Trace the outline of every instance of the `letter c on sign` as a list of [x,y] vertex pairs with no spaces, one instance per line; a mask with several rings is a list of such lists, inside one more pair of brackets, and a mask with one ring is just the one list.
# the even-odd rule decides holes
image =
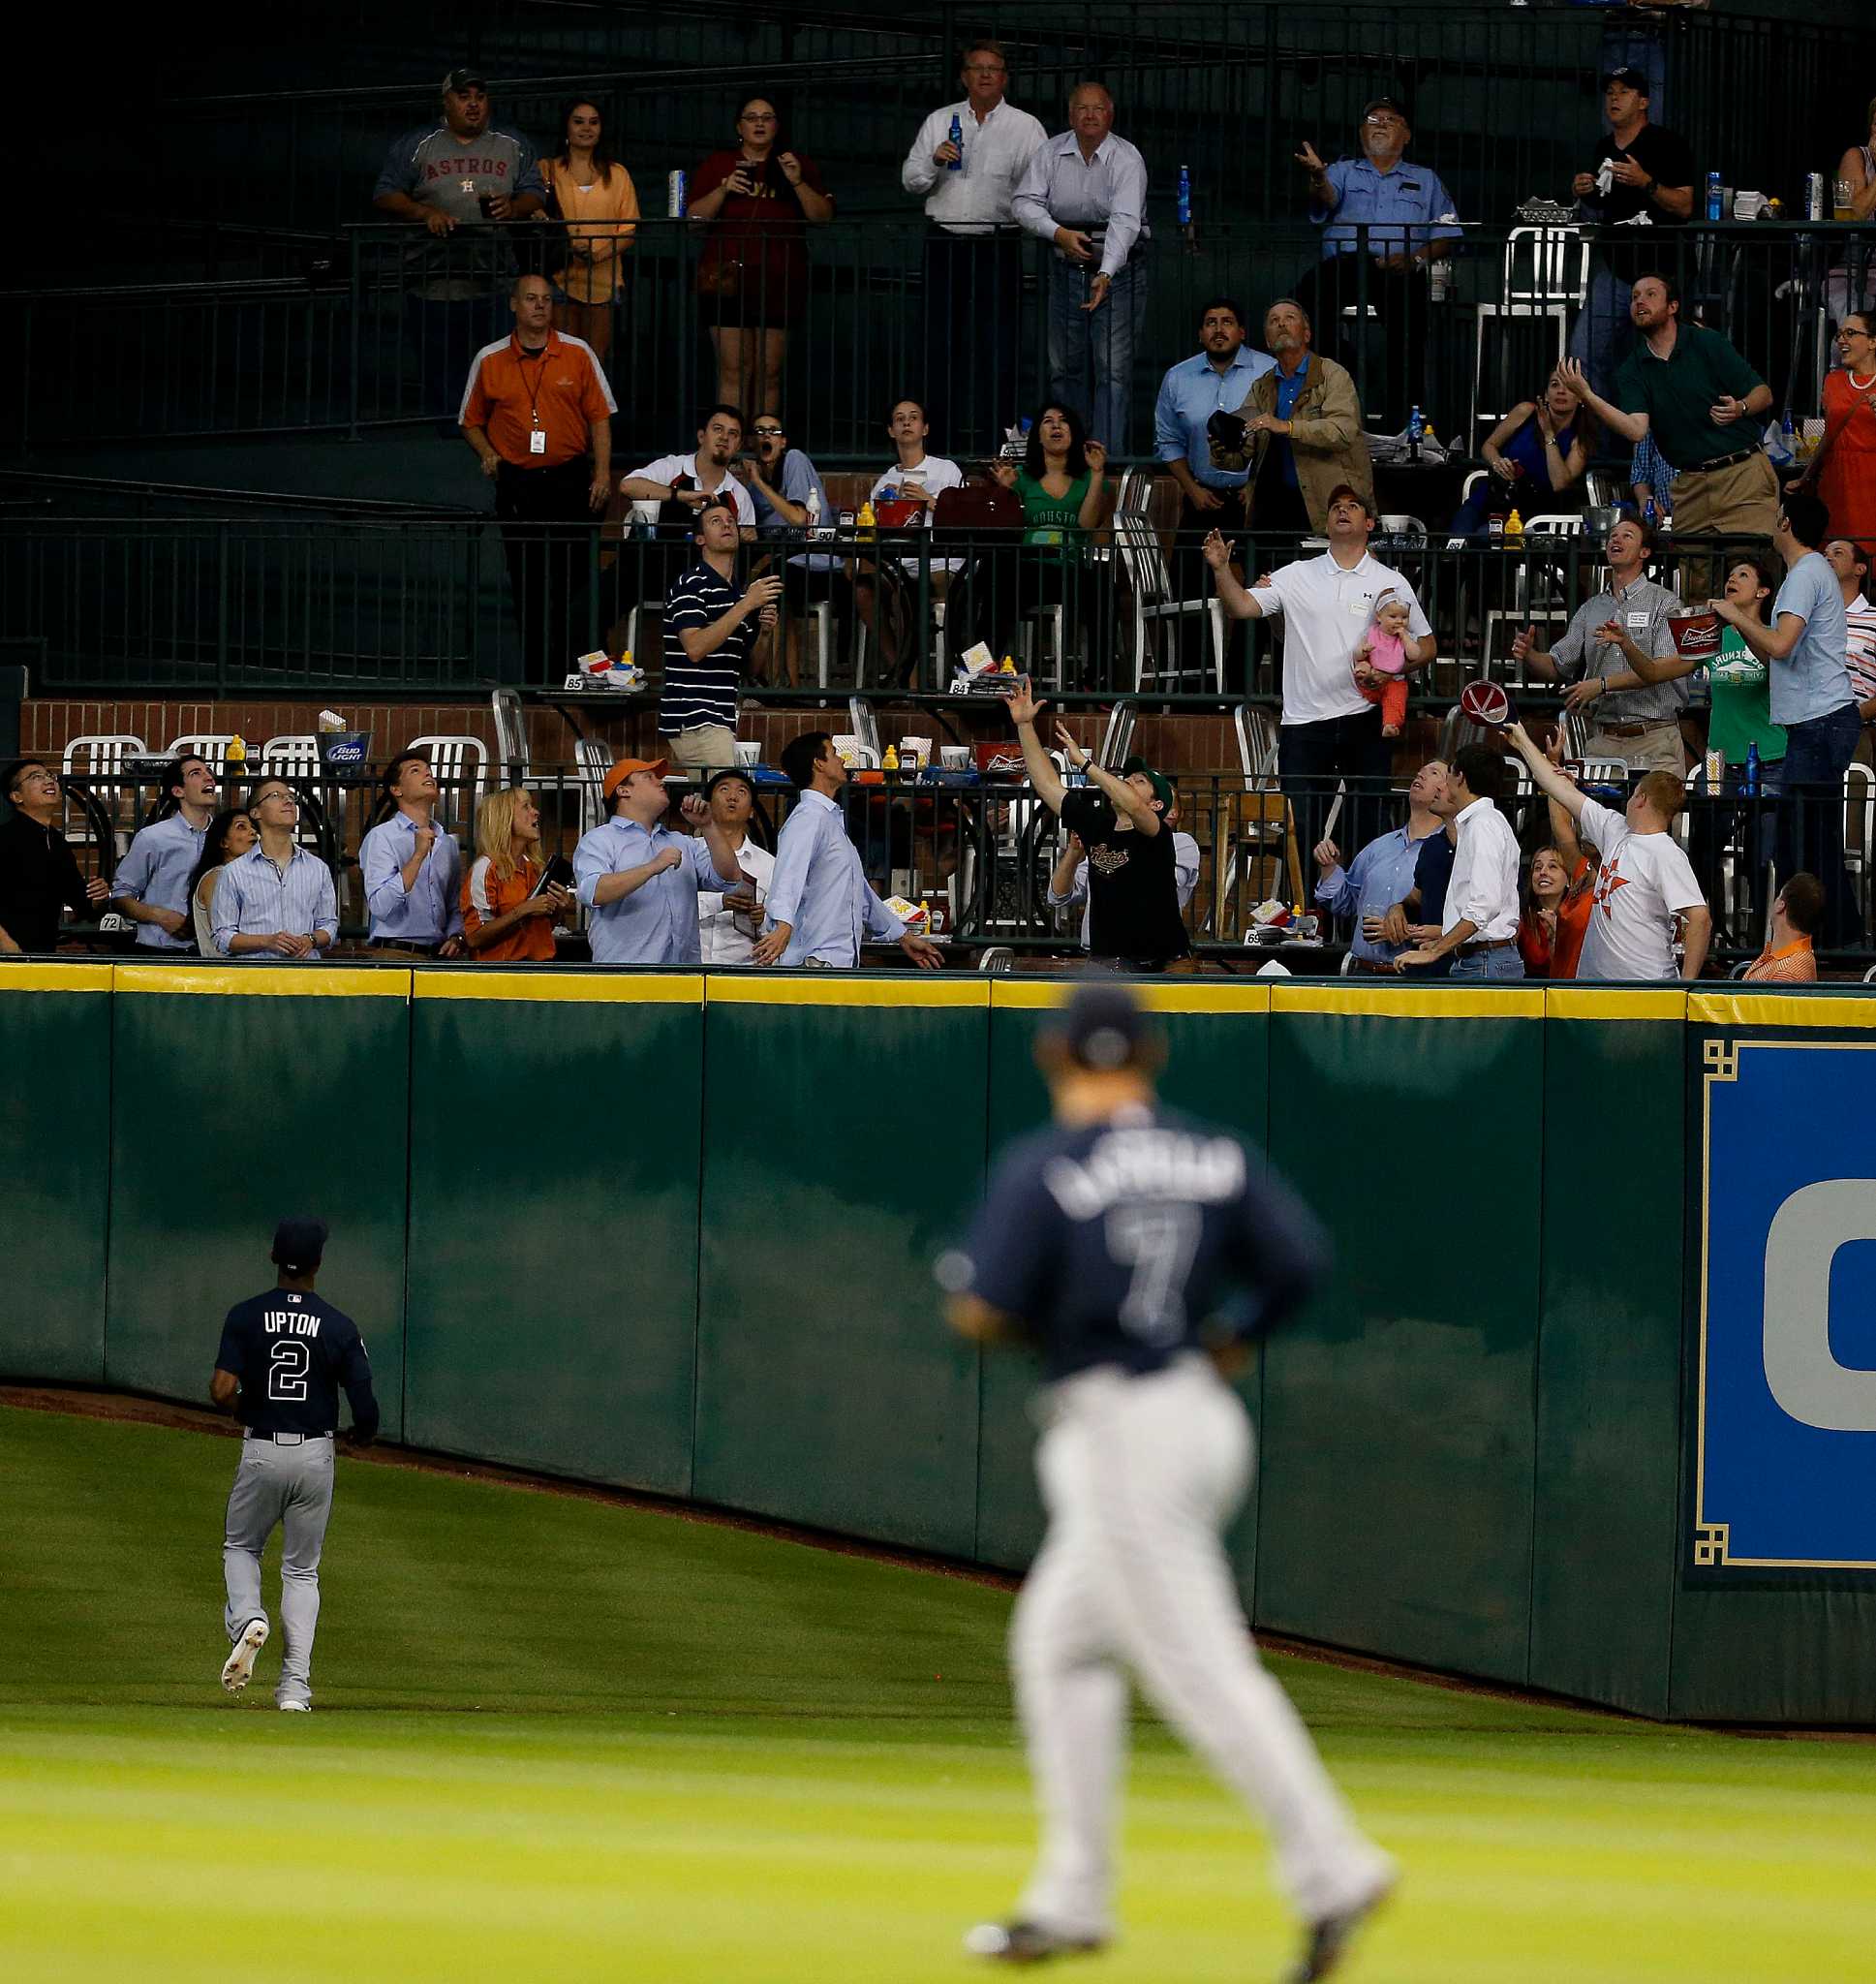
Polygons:
[[1767,1380],[1775,1401],[1795,1420],[1823,1430],[1876,1433],[1876,1371],[1843,1366],[1833,1357],[1830,1344],[1830,1282],[1834,1256],[1842,1246],[1876,1238],[1876,1179],[1835,1179],[1805,1186],[1783,1200],[1771,1223],[1766,1242],[1763,1327],[1763,1355]]

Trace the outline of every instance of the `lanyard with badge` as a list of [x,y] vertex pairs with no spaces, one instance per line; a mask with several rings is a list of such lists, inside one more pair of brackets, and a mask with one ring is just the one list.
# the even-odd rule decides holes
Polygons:
[[517,368],[520,373],[524,389],[529,392],[531,417],[531,430],[529,434],[529,451],[531,455],[540,456],[545,454],[547,437],[540,425],[538,407],[539,395],[544,380],[544,371],[550,356],[548,349],[543,345],[538,368],[532,388],[528,384],[525,369],[525,359],[517,355]]

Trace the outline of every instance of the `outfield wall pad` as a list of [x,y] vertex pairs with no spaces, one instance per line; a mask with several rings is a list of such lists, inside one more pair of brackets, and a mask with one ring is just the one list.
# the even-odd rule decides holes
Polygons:
[[[929,1262],[980,1198],[991,1156],[1047,1106],[1030,1056],[1037,1028],[1073,981],[1040,978],[69,961],[0,969],[7,1046],[0,1373],[201,1398],[226,1305],[267,1285],[266,1237],[282,1213],[317,1212],[334,1226],[324,1288],[365,1330],[390,1435],[429,1448],[674,1496],[1013,1569],[1040,1538],[1026,1360],[958,1342],[941,1327]],[[1876,1117],[1876,995],[1520,986],[1436,987],[1190,978],[1141,987],[1169,1036],[1168,1098],[1253,1136],[1325,1215],[1341,1266],[1307,1317],[1272,1341],[1245,1386],[1261,1433],[1259,1485],[1229,1541],[1248,1610],[1260,1628],[1662,1717],[1794,1723],[1876,1722],[1876,1190],[1867,1127]]]

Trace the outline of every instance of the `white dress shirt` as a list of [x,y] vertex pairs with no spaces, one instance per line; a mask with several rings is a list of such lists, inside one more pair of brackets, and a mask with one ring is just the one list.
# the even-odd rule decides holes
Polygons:
[[[734,912],[724,908],[724,891],[699,889],[697,900],[702,961],[706,966],[749,963],[754,940],[737,920]],[[775,856],[747,836],[737,852],[738,866],[755,882],[758,904],[766,901],[775,871]],[[759,927],[763,917],[759,908],[755,919]]]
[[1456,852],[1444,904],[1441,934],[1451,931],[1461,918],[1474,925],[1475,937],[1467,942],[1492,942],[1516,938],[1519,925],[1519,847],[1514,829],[1491,798],[1477,798],[1457,815]]
[[1031,157],[1012,199],[1013,217],[1028,231],[1053,245],[1058,226],[1080,231],[1104,230],[1099,272],[1112,278],[1125,264],[1136,240],[1149,234],[1145,220],[1147,171],[1143,155],[1129,142],[1110,131],[1091,159],[1084,160],[1073,130],[1048,140]]
[[[680,479],[689,478],[693,487],[702,488],[695,452],[686,455],[666,455],[630,472],[634,476],[674,487]],[[727,498],[733,503],[739,523],[753,529],[757,520],[753,497],[749,489],[737,477],[725,471],[723,481],[708,494]]]
[[1355,685],[1352,668],[1355,652],[1373,623],[1375,600],[1387,589],[1408,602],[1408,635],[1423,638],[1431,628],[1410,585],[1401,574],[1366,554],[1354,568],[1343,569],[1329,552],[1278,568],[1269,587],[1252,588],[1251,596],[1266,617],[1281,612],[1287,616],[1282,683],[1281,724],[1297,725],[1361,715],[1371,707]]
[[[924,196],[927,218],[954,232],[970,233],[1012,222],[1012,194],[1034,153],[1046,140],[1045,129],[1033,115],[1001,101],[979,122],[968,100],[937,109],[924,120],[902,167],[902,184],[907,193]],[[960,170],[952,170],[937,164],[933,156],[938,145],[949,140],[952,118],[957,117],[962,135]]]

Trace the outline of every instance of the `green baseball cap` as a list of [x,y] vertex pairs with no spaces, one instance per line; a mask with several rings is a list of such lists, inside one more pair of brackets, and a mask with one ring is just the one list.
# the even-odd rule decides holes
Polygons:
[[1127,759],[1122,768],[1122,777],[1137,774],[1143,775],[1149,780],[1162,814],[1169,813],[1175,804],[1176,797],[1175,789],[1171,781],[1152,768],[1142,756],[1135,754]]

